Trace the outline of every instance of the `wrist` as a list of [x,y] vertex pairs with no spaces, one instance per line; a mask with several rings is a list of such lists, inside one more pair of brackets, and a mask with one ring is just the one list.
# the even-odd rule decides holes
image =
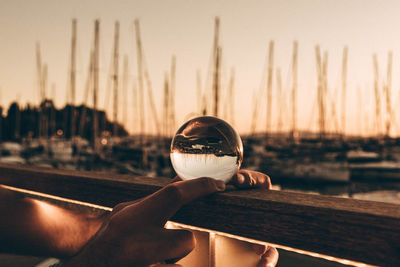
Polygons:
[[102,227],[104,222],[108,215],[108,213],[103,214],[95,217],[86,217],[86,229],[82,229],[82,235],[85,236],[83,244],[75,254],[65,262],[62,266],[86,267],[87,266],[106,267],[111,265],[108,265],[105,259],[107,252],[101,249],[101,247],[96,240],[99,234],[103,229]]
[[59,250],[62,252],[60,256],[63,258],[70,258],[74,257],[80,253],[89,243],[93,238],[99,230],[104,220],[105,215],[94,216],[87,214],[76,214],[72,217],[76,218],[68,224],[74,226],[68,231],[62,234],[66,238],[57,238],[58,242]]
[[65,261],[62,266],[65,267],[85,267],[89,266],[104,267],[108,267],[113,266],[108,263],[107,255],[108,257],[109,253],[103,249],[96,241],[96,234],[88,242],[77,254]]

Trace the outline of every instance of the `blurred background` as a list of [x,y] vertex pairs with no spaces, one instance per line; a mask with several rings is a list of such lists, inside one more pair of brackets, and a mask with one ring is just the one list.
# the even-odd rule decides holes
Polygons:
[[91,170],[169,178],[175,175],[169,159],[171,137],[187,119],[202,115],[211,115],[224,119],[238,131],[244,143],[243,168],[264,172],[270,175],[275,189],[298,191],[396,203],[400,203],[400,104],[400,35],[396,34],[400,4],[396,1],[267,1],[187,1],[181,0],[159,1],[40,1],[0,0],[0,162],[73,170]]

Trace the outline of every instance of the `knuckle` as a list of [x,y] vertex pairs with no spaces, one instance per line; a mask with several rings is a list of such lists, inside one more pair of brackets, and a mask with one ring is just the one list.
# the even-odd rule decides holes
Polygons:
[[243,169],[241,169],[237,172],[244,176],[246,176],[248,174],[247,170]]
[[248,176],[247,172],[244,176],[245,178],[245,183],[248,185],[250,185],[251,181],[251,178],[249,174]]
[[176,184],[169,184],[165,189],[168,196],[176,201],[180,201],[184,199],[183,198],[184,195],[181,188]]
[[206,189],[209,188],[213,187],[213,183],[211,179],[210,178],[202,177],[203,178],[199,178],[199,182],[202,188]]

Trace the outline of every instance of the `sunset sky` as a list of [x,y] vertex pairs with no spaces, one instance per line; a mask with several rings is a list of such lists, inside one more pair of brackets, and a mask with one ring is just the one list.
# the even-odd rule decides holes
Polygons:
[[[197,109],[196,90],[196,70],[201,70],[203,88],[209,64],[213,38],[214,17],[219,16],[221,21],[222,67],[222,86],[226,88],[231,68],[235,67],[235,125],[240,133],[248,133],[252,118],[253,92],[258,91],[270,40],[275,40],[275,66],[282,69],[283,87],[288,100],[290,84],[289,73],[293,42],[297,40],[299,44],[298,124],[301,129],[317,128],[317,110],[315,106],[317,87],[315,56],[315,45],[319,44],[322,50],[329,53],[328,66],[329,110],[336,101],[336,111],[340,117],[340,86],[342,51],[345,45],[349,46],[347,112],[347,133],[374,133],[375,107],[373,88],[374,80],[372,58],[374,52],[378,56],[381,86],[386,79],[387,53],[393,51],[392,103],[394,116],[397,121],[392,133],[400,134],[400,89],[400,40],[399,25],[400,3],[396,1],[373,1],[369,0],[351,1],[326,0],[278,1],[235,0],[223,1],[156,0],[132,1],[75,0],[67,1],[45,0],[28,1],[16,0],[0,0],[0,103],[4,106],[17,99],[24,103],[39,103],[35,56],[35,43],[40,42],[43,62],[48,63],[49,83],[56,86],[56,104],[60,107],[65,104],[70,54],[71,22],[72,18],[78,19],[77,102],[82,102],[90,49],[92,45],[94,20],[100,18],[100,107],[104,107],[105,90],[112,52],[114,23],[118,19],[121,25],[120,54],[129,56],[130,80],[128,99],[129,113],[127,128],[134,133],[131,99],[132,82],[136,75],[136,52],[134,40],[133,22],[136,18],[140,19],[143,46],[159,113],[161,109],[164,72],[169,70],[172,54],[177,56],[176,100],[177,127]],[[273,130],[276,128],[278,106],[283,105],[285,113],[285,129],[289,129],[289,102],[278,104],[276,96],[276,85],[274,76]],[[257,131],[265,130],[265,96],[261,97]],[[122,58],[119,72],[122,73]],[[50,88],[48,95],[52,95]]]

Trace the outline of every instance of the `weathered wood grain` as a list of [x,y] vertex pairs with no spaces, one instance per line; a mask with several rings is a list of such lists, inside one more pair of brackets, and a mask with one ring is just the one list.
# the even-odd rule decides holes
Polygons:
[[[393,204],[279,191],[240,190],[228,191],[199,199],[183,207],[172,219],[177,222],[287,246],[356,261],[385,266],[400,266],[400,206]],[[133,176],[86,172],[67,171],[0,165],[0,183],[7,185],[111,207],[118,203],[143,197],[159,189],[169,183],[171,179],[163,178],[133,177]]]

